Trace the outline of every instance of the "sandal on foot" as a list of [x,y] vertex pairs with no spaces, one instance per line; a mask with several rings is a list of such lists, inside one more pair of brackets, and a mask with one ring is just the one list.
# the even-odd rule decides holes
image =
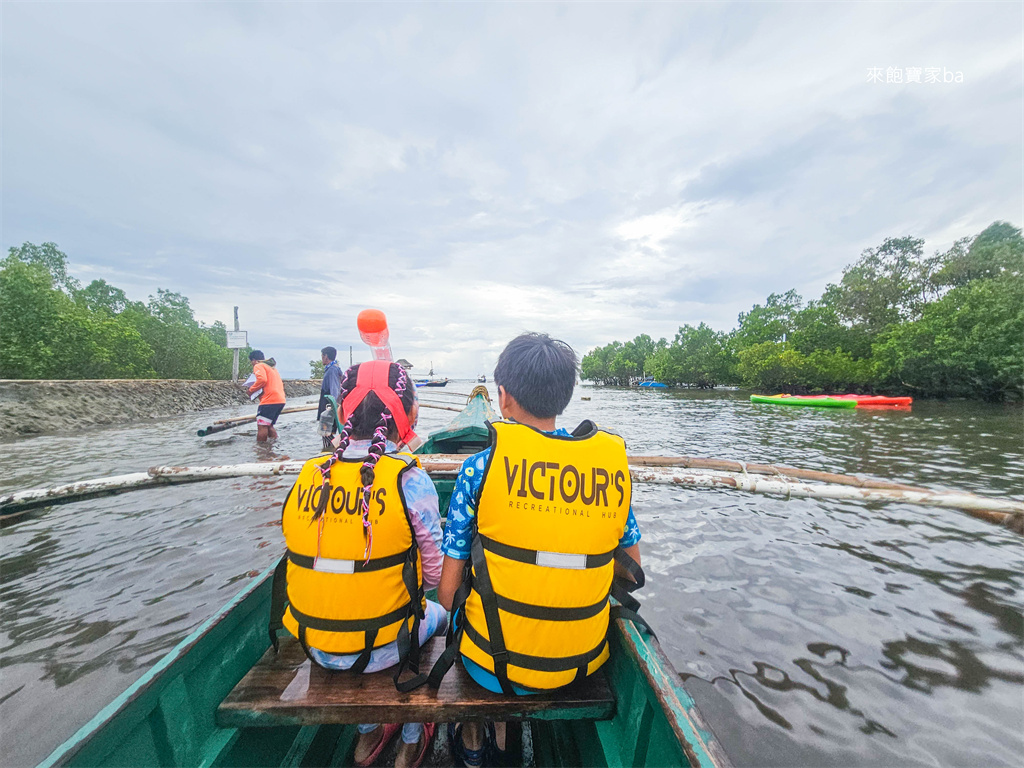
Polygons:
[[[414,758],[408,765],[408,768],[419,768],[425,757],[432,742],[436,727],[434,723],[423,723],[423,730],[418,743],[418,749]],[[400,765],[402,755],[402,751],[404,747],[416,748],[417,744],[409,745],[404,743],[399,746],[399,752],[395,762],[396,766]]]
[[454,763],[459,768],[477,768],[483,765],[485,754],[487,750],[487,740],[485,735],[483,747],[477,750],[469,750],[462,741],[462,724],[448,723],[447,730],[450,749]]
[[[354,764],[360,768],[365,768],[373,763],[400,729],[402,725],[389,723],[378,727],[383,729],[383,733],[380,740],[369,755],[361,759],[354,759]],[[374,733],[374,730],[369,733]]]

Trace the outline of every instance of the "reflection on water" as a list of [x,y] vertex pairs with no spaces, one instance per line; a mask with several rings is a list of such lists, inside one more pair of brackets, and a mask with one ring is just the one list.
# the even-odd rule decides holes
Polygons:
[[[903,504],[872,505],[645,486],[634,492],[650,586],[644,590],[645,611],[689,689],[737,765],[1019,765],[1024,748],[1024,550],[1021,538],[964,515]],[[0,717],[5,765],[33,764],[110,701],[173,645],[238,591],[240,583],[275,562],[282,548],[278,510],[291,480],[271,477],[171,487],[51,508],[1,532]],[[633,453],[697,455],[781,463],[1021,498],[1024,478],[1021,409],[966,403],[917,403],[911,412],[795,409],[750,405],[743,393],[683,393],[588,389],[589,402],[574,401],[559,424],[570,427],[586,416],[623,434]],[[199,440],[194,430],[211,422],[206,413],[68,437],[48,436],[0,444],[0,490],[27,488],[144,469],[153,464],[219,464],[307,457],[319,442],[311,414],[284,415],[277,444],[256,447],[251,426]],[[444,411],[423,411],[425,433],[448,421]]]

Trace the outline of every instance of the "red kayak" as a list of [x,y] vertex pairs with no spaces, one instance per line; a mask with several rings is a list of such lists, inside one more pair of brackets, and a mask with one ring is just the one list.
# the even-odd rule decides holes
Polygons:
[[839,394],[835,395],[827,395],[805,396],[815,398],[825,398],[853,400],[857,402],[857,407],[884,406],[909,406],[913,403],[913,398],[908,396],[904,397],[897,397],[874,395]]

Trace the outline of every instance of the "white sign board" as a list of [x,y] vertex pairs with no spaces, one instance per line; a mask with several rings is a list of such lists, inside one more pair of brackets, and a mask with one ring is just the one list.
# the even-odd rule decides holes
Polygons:
[[247,331],[227,331],[227,348],[232,349],[239,348],[244,348],[248,345],[247,338]]

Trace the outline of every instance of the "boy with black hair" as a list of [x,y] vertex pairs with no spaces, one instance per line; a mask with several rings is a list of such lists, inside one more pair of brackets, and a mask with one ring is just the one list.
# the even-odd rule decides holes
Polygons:
[[[431,677],[434,685],[458,653],[472,679],[491,691],[523,695],[558,688],[593,673],[608,659],[607,633],[610,617],[632,617],[639,604],[628,593],[643,584],[639,550],[640,533],[631,509],[631,486],[624,441],[586,420],[571,433],[556,426],[556,419],[572,399],[578,359],[570,346],[545,334],[527,333],[512,340],[500,355],[494,374],[503,421],[491,425],[491,447],[465,460],[453,491],[443,543],[444,559],[438,595],[441,604],[453,611],[448,648]],[[505,744],[503,723],[488,727],[486,737],[481,723],[468,723],[448,729],[457,763],[481,766],[489,743],[501,761]],[[622,605],[610,607],[609,594]]]

